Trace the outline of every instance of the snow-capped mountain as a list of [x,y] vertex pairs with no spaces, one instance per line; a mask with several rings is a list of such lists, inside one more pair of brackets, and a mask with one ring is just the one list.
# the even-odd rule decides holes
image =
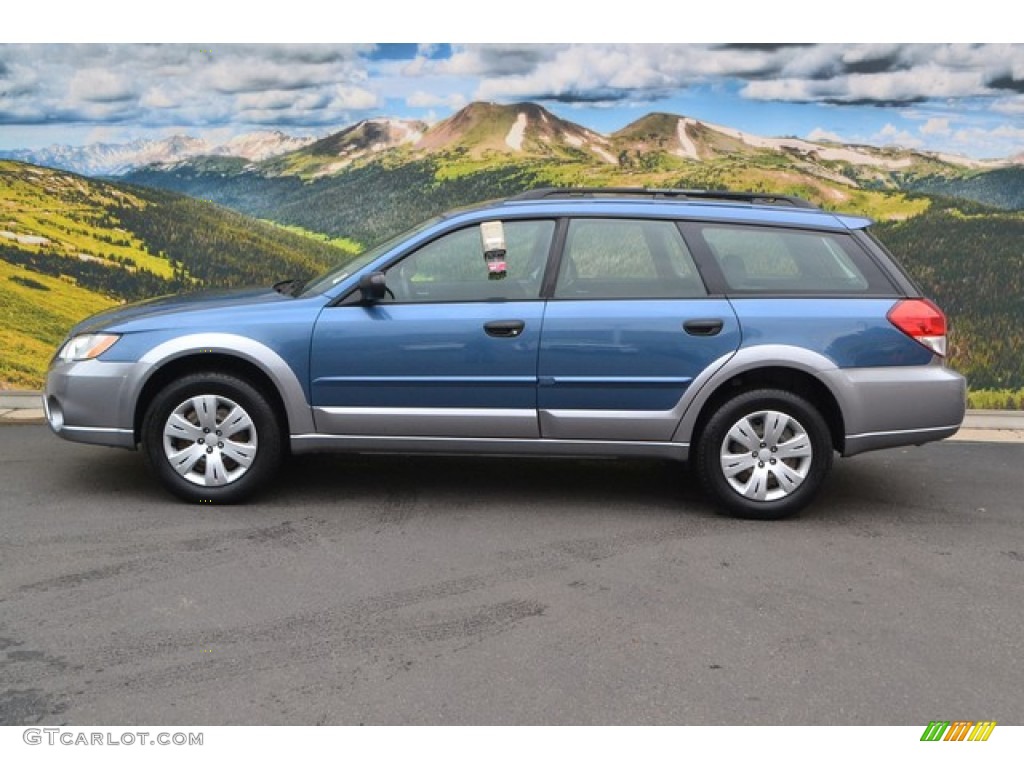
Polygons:
[[313,142],[314,138],[302,138],[289,136],[279,131],[260,131],[237,136],[219,145],[204,139],[183,135],[175,135],[159,140],[138,140],[121,144],[96,143],[84,146],[55,145],[37,150],[12,150],[0,151],[0,157],[90,175],[118,176],[147,165],[174,163],[205,155],[223,155],[242,158],[256,162],[299,149]]
[[0,158],[11,159],[88,175],[119,175],[153,162],[179,160],[195,156],[207,149],[207,143],[199,139],[182,135],[176,135],[160,140],[137,140],[122,144],[97,143],[84,146],[54,145],[38,150],[16,150],[0,151]]
[[320,176],[335,173],[362,159],[368,158],[387,150],[416,144],[422,137],[428,126],[422,121],[387,118],[374,118],[365,120],[304,146],[300,150],[282,157],[283,165],[269,164],[271,171],[311,167],[316,169],[313,175]]
[[275,130],[248,133],[236,136],[226,142],[202,154],[219,155],[244,158],[254,162],[268,159],[281,154],[298,150],[312,143],[317,139],[310,137],[296,137],[290,136],[280,131]]
[[458,155],[475,159],[494,158],[589,162],[632,170],[651,166],[651,159],[663,154],[677,162],[712,162],[722,159],[743,157],[777,167],[780,155],[788,165],[847,186],[855,186],[861,181],[884,181],[892,174],[953,173],[988,170],[1008,165],[1006,160],[980,161],[956,155],[895,147],[881,147],[787,137],[767,137],[681,115],[662,113],[649,114],[611,134],[603,134],[555,115],[538,104],[526,103],[505,105],[475,102],[432,126],[416,121],[382,118],[368,119],[323,138],[297,152],[282,154],[259,169],[272,175],[296,175],[317,178],[346,172],[351,166],[371,162],[382,154],[400,150],[406,159],[435,155]]
[[[83,147],[54,146],[41,150],[0,151],[0,156],[89,175],[119,176],[140,173],[254,174],[270,177],[295,176],[309,180],[344,174],[388,156],[391,167],[432,157],[442,164],[453,160],[503,164],[552,162],[593,165],[595,174],[688,171],[699,165],[711,169],[716,183],[755,184],[779,174],[797,172],[818,182],[840,187],[909,188],[926,177],[954,178],[1022,165],[1022,159],[980,160],[920,149],[845,143],[827,138],[768,137],[684,115],[651,113],[612,133],[605,134],[559,117],[534,103],[502,104],[475,102],[433,125],[417,120],[381,117],[364,120],[319,138],[297,138],[275,130],[242,134],[220,143],[184,135],[120,144],[95,144]],[[737,176],[739,165],[759,172]]]
[[558,117],[540,105],[529,103],[504,105],[491,103],[476,102],[468,105],[450,117],[432,126],[416,144],[416,148],[429,152],[461,150],[472,156],[480,156],[495,152],[518,156],[561,157],[588,156],[602,163],[615,163],[616,159],[609,151],[610,143],[607,137],[583,126]]

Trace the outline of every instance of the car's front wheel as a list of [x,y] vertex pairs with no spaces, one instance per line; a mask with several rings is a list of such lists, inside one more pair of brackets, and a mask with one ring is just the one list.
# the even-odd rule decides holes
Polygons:
[[696,459],[698,475],[704,487],[725,510],[737,516],[756,519],[778,519],[794,514],[806,506],[817,493],[832,464],[833,451],[829,429],[818,409],[804,398],[786,391],[762,389],[739,394],[722,405],[709,419],[698,442]]
[[158,477],[171,492],[188,501],[214,503],[235,503],[249,496],[276,473],[282,458],[282,438],[277,416],[266,397],[247,381],[225,373],[208,372],[194,374],[170,383],[154,397],[147,410],[142,425],[142,442],[150,463]]

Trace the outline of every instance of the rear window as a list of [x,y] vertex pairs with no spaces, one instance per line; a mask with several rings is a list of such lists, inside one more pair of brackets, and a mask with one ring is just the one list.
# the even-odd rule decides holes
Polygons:
[[893,292],[893,287],[878,267],[852,237],[843,233],[815,232],[748,226],[708,224],[699,226],[700,235],[717,263],[729,291],[737,293],[775,293],[861,295]]

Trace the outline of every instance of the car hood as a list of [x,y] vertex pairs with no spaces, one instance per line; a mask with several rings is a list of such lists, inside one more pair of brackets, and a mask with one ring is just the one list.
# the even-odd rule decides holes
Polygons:
[[126,323],[173,313],[227,309],[234,307],[274,303],[294,300],[269,288],[208,291],[159,297],[121,306],[90,317],[73,327],[68,336],[107,330],[117,330]]

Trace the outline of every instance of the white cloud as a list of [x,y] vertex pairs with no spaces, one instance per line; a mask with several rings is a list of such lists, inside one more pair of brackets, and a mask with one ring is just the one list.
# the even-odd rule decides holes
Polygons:
[[907,130],[898,128],[891,123],[886,123],[884,127],[871,138],[873,143],[885,146],[892,146],[906,148],[915,148],[923,146],[923,142],[919,137]]
[[482,80],[474,96],[482,100],[543,97],[585,101],[606,100],[625,91],[642,91],[671,88],[674,77],[664,70],[673,67],[672,56],[666,61],[657,61],[647,46],[576,46],[560,50],[553,58],[546,60],[526,72],[496,75]]
[[406,104],[411,107],[418,108],[430,108],[443,106],[453,110],[457,110],[466,105],[468,101],[465,96],[460,93],[454,93],[446,95],[419,90],[413,93],[406,98]]
[[335,86],[332,90],[332,97],[329,103],[329,108],[348,110],[366,110],[380,106],[380,100],[376,94],[369,90],[358,86],[342,84]]
[[369,78],[366,54],[373,46],[359,45],[0,45],[0,125],[131,122],[141,131],[155,126],[192,125],[208,129],[212,126],[243,122],[250,117],[266,123],[276,114],[284,125],[305,124],[313,126],[342,122],[362,110],[375,109],[383,102]]
[[448,74],[480,79],[474,97],[484,99],[550,98],[576,104],[620,100],[634,101],[652,98],[700,83],[716,83],[723,79],[742,82],[741,94],[749,99],[807,102],[890,104],[990,96],[1014,90],[1024,78],[1024,46],[903,44],[777,46],[660,45],[639,44],[623,45],[594,44],[563,46],[458,46],[448,60],[430,60],[423,56],[402,64],[404,76],[429,78]]
[[263,91],[239,94],[235,101],[235,105],[237,109],[275,110],[288,109],[296,103],[296,94],[290,91],[280,90],[267,90]]
[[796,79],[779,79],[753,82],[743,87],[740,92],[742,96],[753,100],[809,102],[816,101],[823,97],[815,90],[815,81]]
[[136,96],[135,88],[131,79],[123,73],[97,68],[82,69],[75,73],[70,82],[68,92],[70,99],[77,101],[106,103],[130,100]]
[[1024,142],[1024,127],[1008,125],[1004,124],[991,131],[991,135],[998,138],[1005,138],[1017,141]]
[[255,55],[238,57],[230,56],[216,59],[201,75],[214,90],[224,93],[233,93],[259,91],[271,89],[294,90],[336,83],[340,80],[349,81],[366,77],[358,68],[349,67],[347,62],[311,62],[269,59]]
[[824,101],[853,104],[860,103],[896,104],[925,100],[968,97],[988,91],[984,73],[976,70],[952,70],[929,64],[911,69],[893,72],[844,74],[826,79],[796,79],[760,80],[749,83],[740,91],[743,96],[756,100],[795,101],[799,102]]
[[[284,128],[340,126],[371,115],[386,105],[404,105],[408,111],[435,110],[441,118],[473,98],[501,101],[543,99],[573,108],[650,105],[671,97],[677,107],[694,87],[759,101],[872,105],[913,105],[899,112],[859,112],[857,127],[844,128],[843,111],[817,118],[832,129],[817,128],[809,135],[820,140],[842,140],[835,130],[854,140],[957,149],[973,155],[1021,151],[1015,130],[1024,109],[1024,45],[815,44],[802,46],[681,44],[463,45],[448,47],[421,44],[411,60],[367,56],[373,45],[16,45],[0,45],[0,124],[8,137],[22,125],[96,125],[119,123],[144,132],[177,125],[209,130],[225,125],[274,124]],[[871,132],[887,118],[893,125],[872,139]],[[806,126],[805,117],[795,118],[794,132]]]
[[1019,154],[1024,150],[1024,127],[1004,123],[993,128],[986,128],[975,126],[957,130],[952,137],[954,147],[967,154],[977,157],[1007,157]]
[[144,107],[155,109],[168,109],[180,106],[183,100],[182,98],[177,98],[171,95],[169,89],[159,86],[153,86],[146,91],[142,96],[140,100],[140,105]]
[[123,127],[119,127],[100,125],[90,129],[85,139],[86,143],[115,143],[125,141],[124,131]]
[[941,118],[935,117],[927,120],[919,129],[920,133],[931,136],[946,136],[951,133],[950,122],[949,118]]
[[1000,99],[993,102],[990,107],[992,111],[1003,114],[1014,115],[1024,114],[1024,95],[1004,99]]
[[[566,46],[525,44],[521,45],[496,44],[498,45],[472,45],[454,46],[450,58],[430,61],[429,69],[439,74],[480,76],[490,78],[523,75],[530,73],[557,57],[561,51],[570,49]],[[583,49],[591,46],[578,46]]]

